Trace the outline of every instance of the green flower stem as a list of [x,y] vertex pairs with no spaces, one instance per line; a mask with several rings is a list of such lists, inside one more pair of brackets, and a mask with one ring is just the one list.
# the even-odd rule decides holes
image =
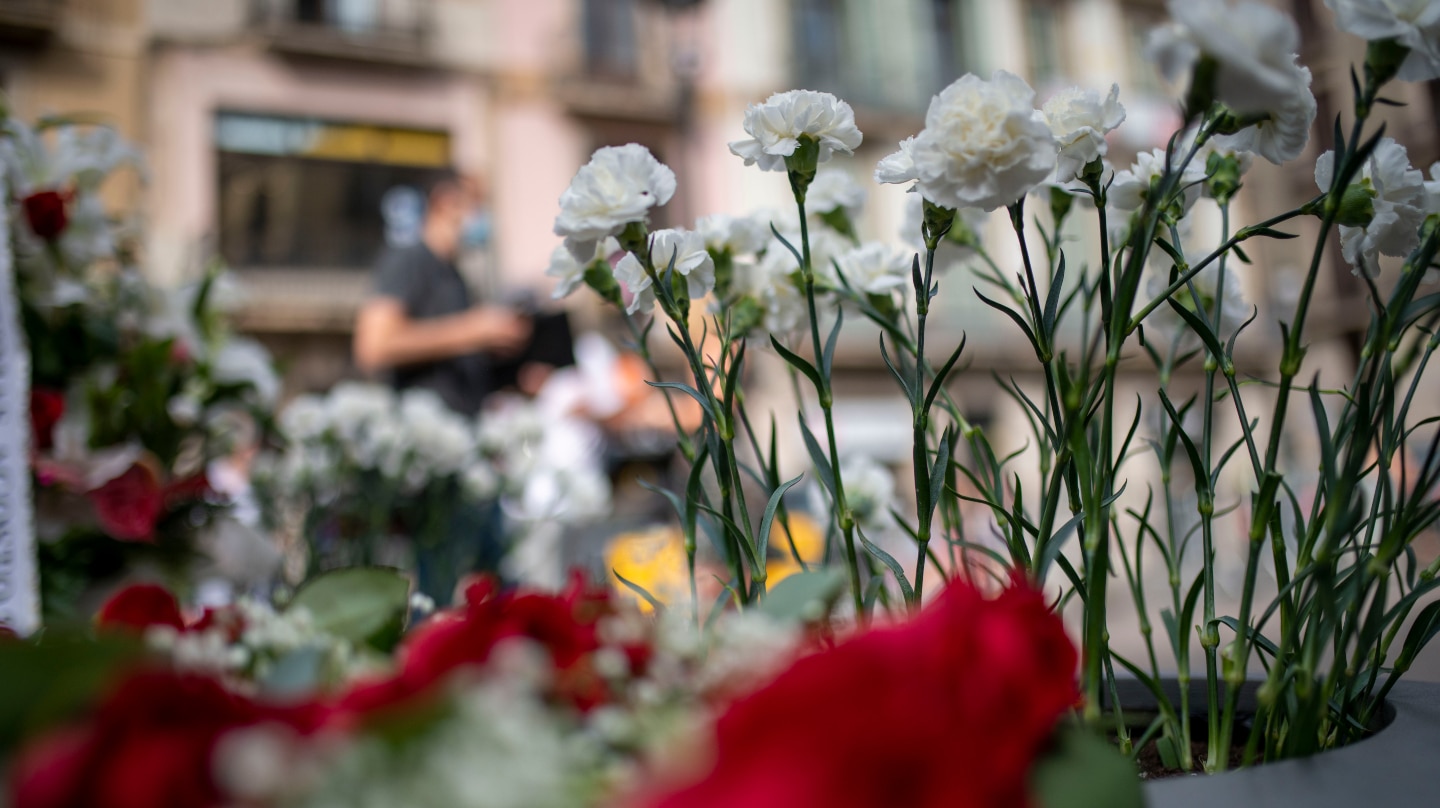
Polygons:
[[913,581],[913,596],[912,609],[918,609],[922,601],[934,507],[930,500],[931,485],[928,444],[929,406],[925,392],[926,364],[925,357],[926,321],[928,317],[936,241],[927,234],[926,260],[923,276],[923,289],[917,287],[915,300],[917,317],[912,408],[912,457],[917,513],[917,527],[916,538],[918,550]]
[[[622,311],[622,316],[632,336],[637,352],[656,381],[663,381],[663,376],[649,348],[647,334],[640,329],[633,316]],[[687,462],[694,462],[696,451],[689,435],[683,428],[669,390],[659,390],[664,397],[675,431],[678,445]]]
[[1251,237],[1245,232],[1276,225],[1305,214],[1305,205],[1244,229],[1227,239],[1215,250],[1198,263],[1190,266],[1159,294],[1140,308],[1130,319],[1126,329],[1127,334],[1134,331],[1148,315],[1188,284],[1197,275],[1212,263],[1225,257],[1238,244]]
[[[824,418],[828,445],[829,459],[833,476],[836,518],[843,536],[845,557],[857,619],[864,622],[866,618],[859,563],[855,545],[855,523],[845,497],[833,416],[833,399],[830,376],[822,369],[816,391]],[[802,265],[801,269],[808,309],[813,354],[818,363],[824,352],[824,345],[820,336],[814,286],[814,280],[805,203],[804,189],[795,185],[792,179],[800,222],[802,249]]]

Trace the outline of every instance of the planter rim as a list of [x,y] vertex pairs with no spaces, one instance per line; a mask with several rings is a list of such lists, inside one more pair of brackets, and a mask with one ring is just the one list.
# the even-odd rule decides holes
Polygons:
[[1435,805],[1434,780],[1437,753],[1440,749],[1440,683],[1401,681],[1389,693],[1384,712],[1389,719],[1378,733],[1355,743],[1307,758],[1276,762],[1214,775],[1177,776],[1144,783],[1146,804],[1155,808],[1289,808],[1354,808],[1358,805],[1372,804],[1395,808]]

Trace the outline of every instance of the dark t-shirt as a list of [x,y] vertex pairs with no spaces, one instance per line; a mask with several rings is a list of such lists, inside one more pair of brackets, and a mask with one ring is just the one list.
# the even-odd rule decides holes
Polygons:
[[[407,316],[414,321],[460,313],[472,306],[469,290],[454,265],[441,259],[421,243],[408,247],[387,249],[377,261],[374,282],[375,295],[396,299],[404,305]],[[489,361],[483,353],[473,353],[452,358],[397,367],[392,374],[392,383],[396,389],[419,387],[434,390],[454,411],[472,416],[478,413],[491,388]]]

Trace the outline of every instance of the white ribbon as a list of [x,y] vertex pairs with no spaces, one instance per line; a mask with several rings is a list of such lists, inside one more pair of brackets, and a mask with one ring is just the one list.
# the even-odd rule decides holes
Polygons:
[[[28,454],[30,437],[29,407],[30,362],[19,323],[9,233],[9,206],[0,202],[0,623],[21,635],[28,635],[38,627],[37,576]],[[0,176],[0,201],[9,197],[8,183]]]

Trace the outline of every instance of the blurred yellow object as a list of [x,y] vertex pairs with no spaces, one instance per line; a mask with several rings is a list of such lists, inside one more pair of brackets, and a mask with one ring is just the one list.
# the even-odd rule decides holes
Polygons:
[[[808,564],[816,564],[822,560],[824,551],[824,530],[807,514],[791,512],[788,516],[795,551]],[[767,561],[767,585],[772,586],[789,576],[802,571],[801,566],[796,562],[783,526],[778,517],[772,529],[770,549],[779,555]]]
[[[678,527],[660,526],[647,530],[622,534],[613,539],[604,553],[607,568],[647,591],[662,603],[673,604],[689,602],[687,561],[683,543],[683,536]],[[652,611],[651,605],[616,579],[612,579],[612,585],[620,596],[634,599],[641,610],[647,612]]]
[[[680,604],[689,602],[689,581],[682,532],[675,526],[658,526],[650,529],[622,534],[611,541],[605,551],[606,567],[648,592],[663,604]],[[805,514],[793,513],[788,516],[796,552],[809,564],[819,563],[824,553],[824,532],[814,519]],[[768,585],[773,585],[802,570],[794,558],[783,525],[777,520],[772,531],[766,568]],[[612,579],[612,586],[619,595],[634,600],[642,611],[652,611],[651,605],[617,579]],[[710,581],[705,580],[701,588],[708,589]],[[696,575],[709,575],[702,570]]]

